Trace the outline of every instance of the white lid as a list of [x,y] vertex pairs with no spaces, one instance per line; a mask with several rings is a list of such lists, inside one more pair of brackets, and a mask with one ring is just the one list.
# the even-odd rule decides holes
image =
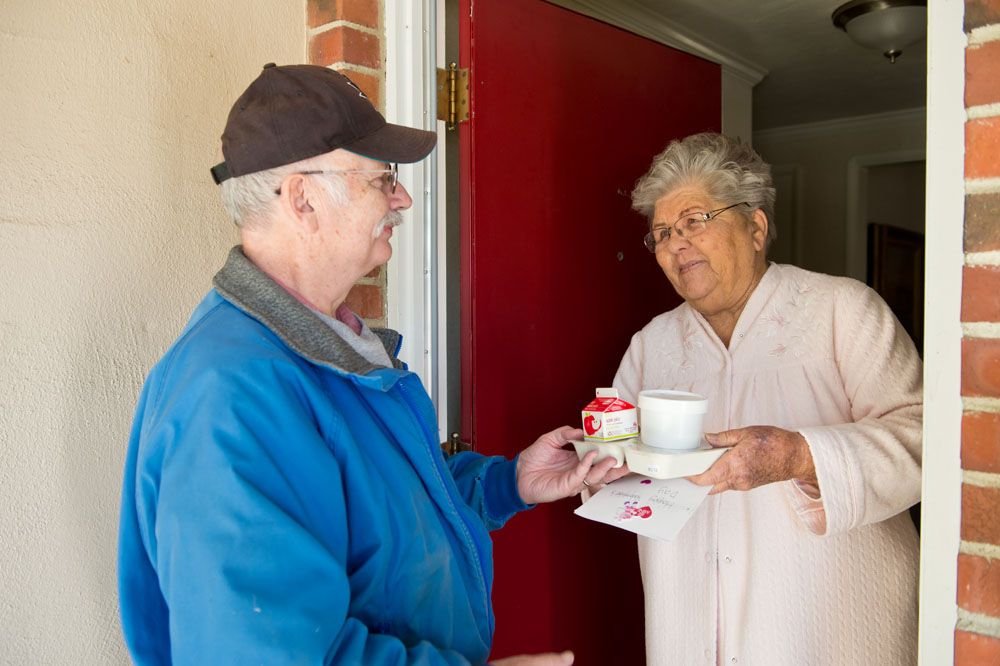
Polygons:
[[701,414],[707,412],[707,398],[698,394],[688,392],[671,390],[644,390],[639,393],[638,402],[639,409],[657,412],[668,411],[672,413]]

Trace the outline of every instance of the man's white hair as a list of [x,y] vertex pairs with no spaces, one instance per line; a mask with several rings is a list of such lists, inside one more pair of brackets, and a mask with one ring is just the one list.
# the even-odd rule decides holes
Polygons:
[[[279,197],[278,192],[285,177],[293,173],[324,170],[319,156],[297,162],[228,179],[221,184],[221,192],[222,202],[227,213],[236,225],[241,228],[266,224]],[[348,202],[347,187],[343,177],[335,173],[312,174],[336,204],[345,206]]]

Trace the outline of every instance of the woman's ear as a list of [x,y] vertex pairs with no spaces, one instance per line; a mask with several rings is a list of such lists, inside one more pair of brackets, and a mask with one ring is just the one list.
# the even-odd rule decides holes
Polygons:
[[755,251],[760,252],[765,249],[769,226],[769,221],[764,211],[758,208],[754,210],[751,219],[752,235]]

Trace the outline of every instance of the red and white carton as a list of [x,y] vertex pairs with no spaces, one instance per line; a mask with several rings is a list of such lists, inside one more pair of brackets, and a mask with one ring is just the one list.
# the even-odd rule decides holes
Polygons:
[[635,437],[639,431],[636,407],[618,397],[618,391],[613,388],[598,388],[594,399],[582,409],[582,417],[585,440],[607,442]]

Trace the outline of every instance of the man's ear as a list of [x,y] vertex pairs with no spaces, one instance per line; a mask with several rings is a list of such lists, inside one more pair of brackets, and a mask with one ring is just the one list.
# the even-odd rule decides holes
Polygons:
[[319,196],[319,192],[303,174],[291,174],[283,180],[280,192],[280,203],[290,218],[303,225],[312,232],[318,225],[313,204],[315,198]]
[[751,218],[752,234],[754,247],[757,252],[763,251],[766,246],[766,242],[768,234],[769,225],[769,221],[764,211],[758,208],[754,210]]

